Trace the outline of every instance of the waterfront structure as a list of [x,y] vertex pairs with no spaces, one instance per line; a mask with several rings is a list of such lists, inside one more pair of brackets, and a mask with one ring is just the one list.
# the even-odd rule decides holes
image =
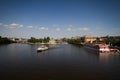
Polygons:
[[56,44],[56,43],[55,39],[51,38],[48,43],[49,44]]
[[86,35],[86,36],[83,37],[83,41],[86,43],[93,43],[91,42],[96,41],[96,37]]
[[27,43],[27,40],[29,39],[19,38],[8,38],[11,40],[18,43]]

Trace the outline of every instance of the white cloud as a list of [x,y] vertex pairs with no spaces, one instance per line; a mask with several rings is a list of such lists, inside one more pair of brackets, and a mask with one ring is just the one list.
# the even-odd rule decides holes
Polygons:
[[13,23],[9,25],[14,28],[15,28],[19,26],[19,24]]
[[79,28],[80,31],[88,31],[90,29],[86,27],[82,27],[84,28]]
[[60,28],[56,28],[56,31],[60,31]]
[[19,27],[23,27],[23,25],[19,25]]
[[0,27],[1,26],[8,28],[12,28],[23,27],[23,25],[18,24],[14,23],[10,24],[6,24],[0,23]]
[[0,23],[0,26],[4,25],[2,24],[4,23]]
[[12,23],[13,24],[9,24],[8,27],[9,28],[16,28],[23,27],[23,25],[22,24]]
[[6,27],[10,26],[5,24],[2,26]]
[[27,28],[33,28],[33,26],[27,26]]
[[67,31],[72,31],[72,29],[71,28],[67,28]]
[[69,25],[69,27],[73,27],[73,25]]
[[48,28],[46,27],[40,27],[39,30],[48,30]]

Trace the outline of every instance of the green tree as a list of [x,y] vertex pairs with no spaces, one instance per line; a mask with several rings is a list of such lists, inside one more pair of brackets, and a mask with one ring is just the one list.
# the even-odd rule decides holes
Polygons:
[[28,42],[35,43],[37,41],[36,38],[32,37],[29,39],[28,38]]
[[47,38],[45,37],[42,39],[43,38],[37,39],[33,37],[32,36],[29,40],[28,38],[28,42],[34,43],[38,42],[39,43],[43,43],[41,42],[45,43],[49,42],[50,38],[48,36]]
[[47,37],[47,42],[49,42],[50,38],[51,37]]
[[0,35],[0,44],[5,44],[14,42],[9,39],[5,37],[6,38],[2,38]]
[[80,44],[82,42],[81,38],[77,38],[79,39],[68,39],[67,42],[73,44]]

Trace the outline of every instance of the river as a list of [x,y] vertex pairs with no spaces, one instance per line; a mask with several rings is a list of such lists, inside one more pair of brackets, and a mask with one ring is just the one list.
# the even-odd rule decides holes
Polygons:
[[111,54],[96,54],[88,51],[81,47],[75,45],[67,44],[57,44],[56,46],[51,48],[46,51],[41,52],[37,52],[36,49],[41,45],[36,44],[30,45],[30,44],[12,43],[14,44],[0,45],[0,80],[120,80],[120,56]]

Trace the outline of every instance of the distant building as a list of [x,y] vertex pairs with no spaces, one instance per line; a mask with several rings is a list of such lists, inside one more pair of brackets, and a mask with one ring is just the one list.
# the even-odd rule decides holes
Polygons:
[[21,38],[9,38],[9,39],[18,43],[26,43],[27,41],[27,39]]
[[55,39],[51,38],[49,42],[49,44],[56,44],[56,43]]
[[86,36],[83,37],[84,42],[87,43],[93,43],[91,42],[96,41],[96,37],[86,35]]

